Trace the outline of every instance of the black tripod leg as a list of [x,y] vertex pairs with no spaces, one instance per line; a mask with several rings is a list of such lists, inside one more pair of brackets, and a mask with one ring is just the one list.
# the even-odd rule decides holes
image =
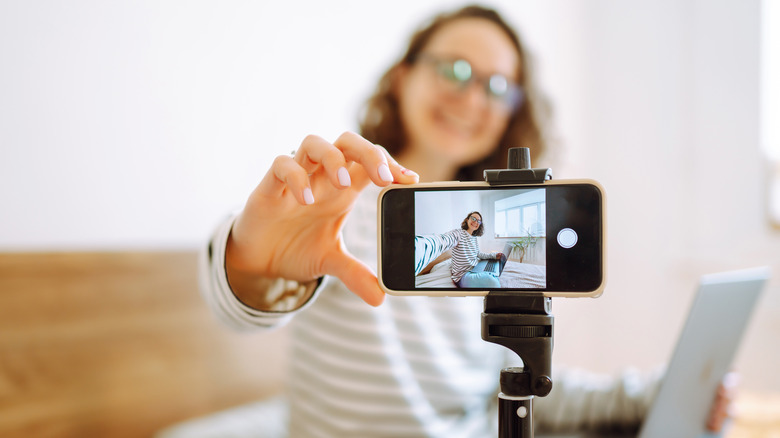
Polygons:
[[499,393],[498,400],[499,417],[498,438],[533,438],[533,415],[532,406],[533,396],[509,396],[503,393]]

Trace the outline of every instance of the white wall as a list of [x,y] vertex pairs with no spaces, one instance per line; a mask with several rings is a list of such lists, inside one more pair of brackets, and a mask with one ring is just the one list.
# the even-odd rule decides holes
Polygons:
[[[355,129],[355,114],[380,74],[400,52],[412,27],[450,1],[361,2],[348,0],[281,2],[228,1],[26,2],[18,0],[0,3],[0,250],[196,248],[223,214],[239,206],[264,173],[274,155],[290,152],[307,133],[333,138],[346,129]],[[519,27],[536,56],[539,78],[555,103],[559,153],[555,177],[592,177],[602,182],[608,193],[609,228],[608,290],[599,300],[557,300],[556,363],[582,364],[597,370],[612,371],[633,363],[645,368],[667,359],[692,297],[696,278],[702,273],[757,264],[771,264],[780,277],[780,236],[766,225],[764,204],[766,171],[759,140],[759,0],[710,2],[701,0],[621,1],[614,0],[493,1]],[[777,354],[762,360],[762,351],[780,337],[780,289],[776,279],[762,302],[739,362],[747,386],[780,389]]]
[[[608,1],[589,2],[583,20],[581,44],[583,65],[571,78],[580,86],[565,110],[574,113],[564,135],[569,149],[567,175],[589,176],[602,181],[607,191],[609,225],[608,289],[599,300],[557,301],[556,352],[559,362],[585,362],[598,369],[613,370],[632,364],[651,364],[668,358],[689,307],[699,274],[756,265],[772,265],[775,276],[780,276],[780,234],[766,222],[765,200],[767,171],[759,140],[759,54],[760,14],[758,1],[691,1],[630,2]],[[736,366],[748,387],[780,389],[780,380],[773,371],[780,359],[772,347],[780,336],[780,283],[776,278],[763,298]]]
[[[83,0],[75,2],[0,2],[0,173],[0,250],[153,247],[197,247],[215,224],[231,209],[239,208],[275,156],[294,150],[306,134],[314,133],[332,140],[345,130],[356,130],[356,114],[380,75],[401,52],[410,33],[426,16],[461,3],[450,1],[402,1],[384,4],[339,0],[333,2],[177,1],[106,2]],[[550,5],[506,0],[494,3],[516,22],[527,22],[523,29],[539,52],[554,53],[548,64],[576,65],[577,58],[560,49],[560,34],[547,23],[574,21],[577,8],[567,2]],[[554,67],[545,77],[567,89],[565,77]]]
[[483,210],[480,193],[469,191],[457,191],[455,192],[420,192],[416,195],[415,206],[415,233],[419,235],[440,234],[460,227],[466,215],[472,211]]
[[412,3],[367,6],[365,2],[145,1],[106,2],[85,0],[74,2],[37,2],[9,1],[0,3],[0,146],[1,219],[0,249],[16,249],[162,247],[197,247],[229,209],[240,207],[275,155],[293,151],[306,134],[315,133],[332,139],[345,130],[356,129],[355,116],[361,101],[369,94],[377,76],[399,52],[414,20],[437,6]]

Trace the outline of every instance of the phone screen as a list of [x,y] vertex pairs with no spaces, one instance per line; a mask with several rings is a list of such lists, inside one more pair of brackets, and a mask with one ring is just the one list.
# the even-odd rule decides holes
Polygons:
[[391,292],[437,292],[447,295],[451,292],[467,295],[474,291],[507,290],[537,292],[560,292],[568,295],[594,293],[603,285],[603,230],[602,193],[596,184],[574,183],[557,183],[521,186],[419,186],[390,190],[382,196],[380,235],[382,248],[380,266],[382,284]]

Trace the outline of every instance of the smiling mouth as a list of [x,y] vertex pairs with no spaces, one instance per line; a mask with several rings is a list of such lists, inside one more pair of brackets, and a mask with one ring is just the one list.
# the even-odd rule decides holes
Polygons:
[[438,111],[436,114],[436,118],[445,129],[461,136],[471,136],[476,128],[473,123],[468,120],[446,111]]

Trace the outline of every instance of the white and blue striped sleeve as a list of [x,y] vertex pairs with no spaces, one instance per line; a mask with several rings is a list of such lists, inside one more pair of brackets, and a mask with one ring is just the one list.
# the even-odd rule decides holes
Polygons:
[[199,256],[199,287],[203,298],[219,320],[230,327],[239,330],[247,330],[259,328],[275,328],[284,325],[298,312],[312,303],[327,280],[323,278],[304,283],[279,278],[259,280],[259,285],[266,290],[267,308],[262,310],[251,307],[241,302],[232,291],[228,282],[225,266],[225,251],[229,235],[236,217],[232,216],[217,227],[207,247],[202,250]]
[[553,372],[554,382],[552,392],[546,397],[536,399],[535,414],[536,425],[540,431],[549,432],[592,431],[615,430],[636,432],[646,416],[658,390],[664,370],[660,368],[644,374],[635,369],[626,369],[617,376],[589,372],[579,369],[563,368]]

